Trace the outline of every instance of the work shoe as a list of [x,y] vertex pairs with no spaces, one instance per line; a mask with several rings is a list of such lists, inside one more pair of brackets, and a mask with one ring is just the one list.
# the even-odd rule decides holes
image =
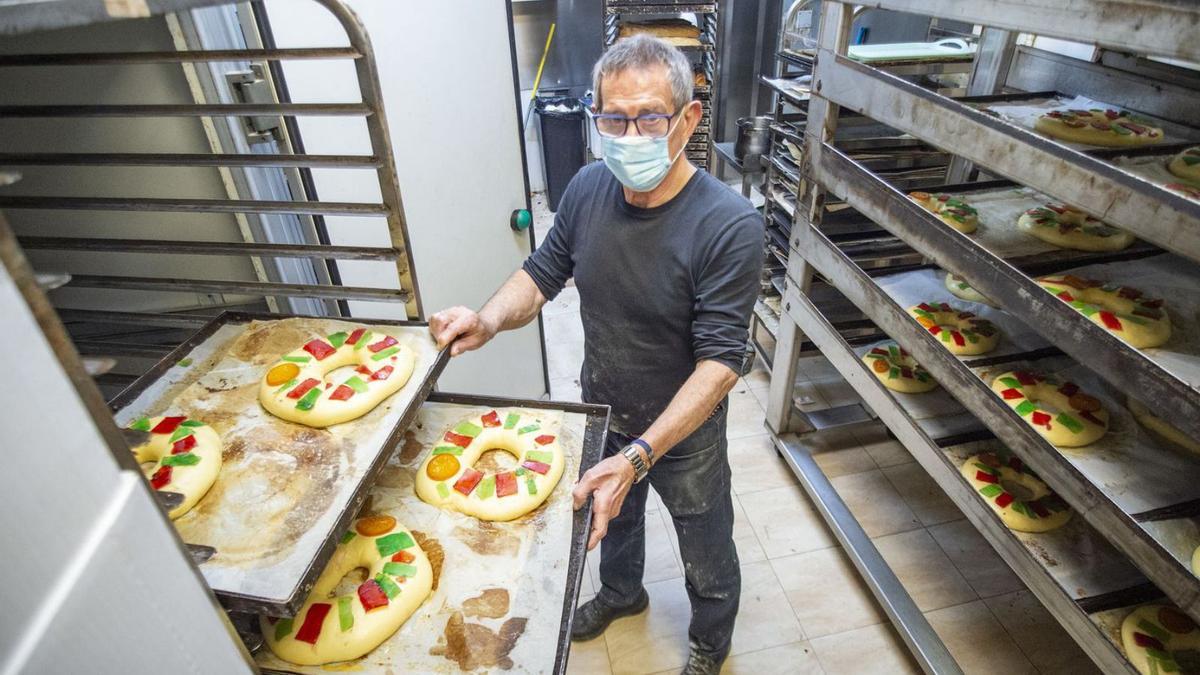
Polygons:
[[690,650],[688,660],[681,672],[681,675],[719,675],[722,666],[723,658],[719,659],[708,653],[697,650],[693,645]]
[[624,607],[611,607],[601,601],[599,597],[593,599],[578,607],[574,619],[571,636],[573,641],[588,641],[600,636],[612,622],[619,618],[638,614],[646,610],[649,601],[648,594],[643,589],[638,599],[631,605]]

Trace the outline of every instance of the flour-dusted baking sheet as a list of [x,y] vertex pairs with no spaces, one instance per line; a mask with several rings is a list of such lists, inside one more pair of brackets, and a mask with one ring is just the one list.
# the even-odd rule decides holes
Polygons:
[[[1085,110],[1097,108],[1104,109],[1124,110],[1121,106],[1106,103],[1083,96],[1070,97],[1060,95],[1058,96],[1033,98],[1010,102],[1002,101],[972,104],[982,109],[992,111],[999,116],[1020,126],[1033,130],[1037,119],[1049,111],[1070,109]],[[1162,145],[1200,140],[1200,130],[1171,122],[1131,109],[1130,112],[1149,121],[1154,125],[1163,129]],[[1059,139],[1053,139],[1059,143],[1080,150],[1093,150],[1100,146],[1069,142]]]
[[[388,449],[428,394],[447,357],[438,351],[424,323],[271,316],[227,313],[220,316],[114,400],[117,424],[125,426],[142,415],[179,414],[202,420],[220,434],[224,446],[222,470],[212,488],[191,511],[173,522],[185,543],[214,547],[217,553],[198,566],[208,584],[229,608],[285,615],[298,607],[335,547],[337,536],[360,505]],[[362,418],[321,430],[280,420],[263,410],[256,396],[265,367],[310,339],[365,324],[385,326],[416,353],[416,367],[406,386]]]
[[[359,660],[320,667],[299,667],[278,659],[265,647],[254,656],[262,668],[281,672],[441,673],[465,671],[503,671],[517,673],[561,672],[565,669],[569,622],[583,572],[588,513],[574,511],[571,490],[577,476],[600,459],[607,427],[607,408],[601,406],[510,401],[435,394],[420,410],[378,478],[360,515],[389,514],[413,531],[435,568],[435,587],[429,598],[390,639]],[[490,523],[424,503],[415,495],[414,474],[439,437],[459,421],[491,410],[512,411],[539,418],[544,433],[558,435],[567,463],[562,479],[546,502],[533,513],[508,523]]]
[[1108,431],[1098,442],[1079,448],[1058,448],[1059,453],[1126,514],[1135,515],[1184,504],[1200,498],[1199,465],[1195,457],[1161,447],[1135,420],[1124,404],[1092,371],[1066,358],[1056,357],[1032,362],[1016,362],[984,368],[973,369],[984,381],[990,383],[999,375],[1009,370],[1026,369],[1052,374],[1061,380],[1076,382],[1083,391],[1100,399],[1110,418]]
[[1171,338],[1161,347],[1141,350],[1143,354],[1167,371],[1196,389],[1200,389],[1200,265],[1174,254],[1163,254],[1138,260],[1106,263],[1085,266],[1069,270],[1073,275],[1119,283],[1142,291],[1149,296],[1163,298],[1172,324]]

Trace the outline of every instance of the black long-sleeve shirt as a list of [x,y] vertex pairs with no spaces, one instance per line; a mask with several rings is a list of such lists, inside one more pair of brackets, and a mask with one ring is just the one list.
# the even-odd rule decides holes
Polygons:
[[715,360],[740,373],[747,345],[749,319],[757,292],[762,263],[764,226],[762,218],[745,199],[704,171],[697,171],[679,194],[665,204],[646,210],[626,203],[619,183],[600,161],[583,168],[572,180],[562,198],[554,225],[541,245],[523,265],[547,300],[554,298],[573,275],[579,294],[585,341],[581,384],[584,401],[611,405],[613,427],[633,436],[643,433],[664,410],[700,360]]

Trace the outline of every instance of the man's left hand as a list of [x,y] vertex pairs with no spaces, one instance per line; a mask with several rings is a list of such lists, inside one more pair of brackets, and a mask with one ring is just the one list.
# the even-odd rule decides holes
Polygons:
[[619,514],[624,500],[634,482],[635,474],[633,466],[628,459],[620,455],[616,455],[603,460],[586,472],[573,489],[574,507],[577,510],[583,506],[589,496],[594,496],[591,534],[588,541],[588,550],[592,550],[607,533],[608,523]]

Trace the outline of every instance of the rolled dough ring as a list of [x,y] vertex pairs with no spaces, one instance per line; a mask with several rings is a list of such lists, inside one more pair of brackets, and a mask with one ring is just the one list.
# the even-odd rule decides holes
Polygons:
[[995,350],[999,337],[999,332],[991,322],[972,313],[955,308],[947,303],[923,302],[908,309],[909,314],[931,334],[939,338],[950,352],[957,355],[971,356],[983,354]]
[[933,194],[921,191],[916,191],[908,193],[908,197],[935,215],[944,222],[959,231],[968,234],[974,232],[978,226],[978,213],[976,209],[954,195],[943,193]]
[[1136,421],[1144,427],[1157,440],[1175,449],[1185,451],[1200,456],[1200,443],[1151,413],[1149,409],[1132,397],[1127,397],[1127,404]]
[[1170,172],[1192,186],[1200,187],[1200,145],[1182,151],[1172,159],[1168,166]]
[[1048,204],[1024,212],[1018,220],[1018,229],[1049,244],[1062,248],[1085,251],[1116,251],[1125,249],[1135,241],[1135,237],[1126,231],[1111,226],[1075,208],[1060,204]]
[[1190,617],[1173,607],[1159,604],[1139,606],[1126,617],[1121,626],[1122,645],[1129,661],[1142,675],[1166,675],[1170,673],[1186,674],[1200,671],[1200,629]]
[[[318,665],[355,659],[373,650],[395,633],[429,596],[433,581],[433,569],[428,559],[409,531],[389,515],[362,518],[343,537],[305,602],[293,618],[260,617],[260,628],[268,647],[280,658],[299,665]],[[353,593],[331,597],[339,582],[349,573],[358,568],[367,569],[367,577]]]
[[[565,470],[565,458],[557,436],[545,433],[540,420],[532,416],[509,410],[492,410],[480,416],[462,421],[445,433],[420,466],[415,481],[417,496],[432,505],[453,510],[487,521],[509,521],[525,515],[536,509],[549,497]],[[480,457],[489,450],[502,450],[516,457],[518,466],[513,470],[487,475],[473,468]]]
[[[299,348],[283,356],[267,370],[260,382],[259,399],[265,410],[279,418],[317,428],[322,428],[356,419],[366,414],[406,385],[415,367],[415,352],[392,335],[361,326],[350,333],[338,332],[324,338],[314,338]],[[329,381],[333,374],[338,374],[336,383]],[[344,372],[352,365],[355,372]]]
[[138,464],[153,462],[153,466],[145,471],[153,489],[181,493],[185,499],[167,514],[173,521],[191,510],[213,485],[220,471],[223,459],[223,445],[218,434],[203,422],[182,416],[160,416],[152,418],[143,417],[131,423],[130,428],[150,432],[150,441],[132,449]]
[[1048,136],[1066,141],[1105,147],[1123,147],[1149,145],[1161,142],[1164,137],[1162,129],[1151,125],[1148,121],[1132,115],[1125,111],[1068,109],[1051,111],[1040,116],[1035,123],[1035,130]]
[[[1022,462],[1014,456],[1003,459],[992,453],[985,453],[968,458],[961,467],[961,474],[997,514],[1005,525],[1011,529],[1023,532],[1037,533],[1050,531],[1060,527],[1070,520],[1072,512],[1069,506],[1042,481],[1032,473],[1027,472]],[[1031,495],[1023,500],[1015,498],[1008,488],[1017,485]]]
[[945,286],[952,294],[961,299],[988,305],[994,307],[998,307],[998,305],[969,285],[965,280],[958,276],[951,273],[947,272],[945,276]]
[[888,342],[873,348],[863,356],[863,361],[871,366],[872,371],[885,387],[903,393],[924,393],[939,386],[926,369],[916,362],[908,352],[904,350],[895,342]]
[[1097,280],[1084,279],[1070,274],[1039,277],[1036,281],[1043,288],[1065,302],[1099,326],[1138,349],[1157,347],[1167,342],[1171,334],[1171,322],[1162,299],[1150,298],[1137,289]]
[[1072,382],[1060,382],[1053,378],[1028,371],[1010,371],[999,376],[992,382],[992,389],[1046,440],[1056,446],[1073,448],[1085,446],[1097,441],[1107,432],[1109,417],[1099,400],[1087,394]]

